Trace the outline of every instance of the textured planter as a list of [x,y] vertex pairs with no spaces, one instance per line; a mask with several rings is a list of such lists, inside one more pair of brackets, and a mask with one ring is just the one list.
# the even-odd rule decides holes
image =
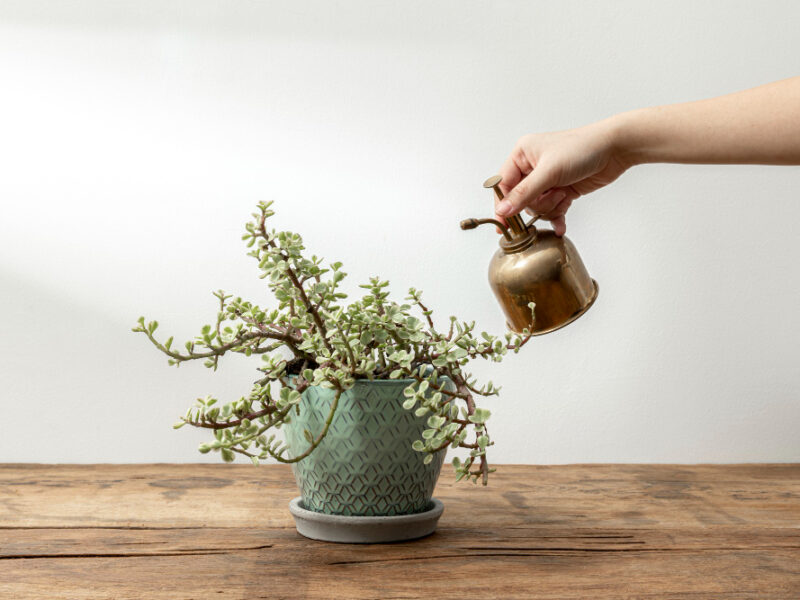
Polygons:
[[[320,444],[309,456],[292,466],[305,509],[332,515],[363,516],[387,516],[419,513],[430,509],[433,490],[439,475],[446,451],[440,451],[428,465],[422,464],[425,454],[412,449],[412,444],[426,427],[427,416],[416,417],[413,412],[403,408],[403,391],[410,380],[388,380],[372,381],[360,380],[342,395],[327,434]],[[302,431],[307,428],[315,438],[322,430],[335,395],[334,390],[312,387],[304,391],[299,415],[292,414],[290,423],[284,426],[286,440],[291,456],[300,454],[309,446]]]

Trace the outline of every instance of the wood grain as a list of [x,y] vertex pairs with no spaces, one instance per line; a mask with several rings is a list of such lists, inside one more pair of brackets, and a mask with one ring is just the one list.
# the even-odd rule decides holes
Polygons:
[[249,598],[437,598],[800,598],[800,465],[622,465],[500,466],[488,488],[452,483],[446,471],[435,494],[446,504],[437,534],[415,542],[379,545],[335,545],[307,540],[296,533],[286,505],[297,492],[288,466],[175,465],[0,465],[0,598],[154,598],[158,599]]

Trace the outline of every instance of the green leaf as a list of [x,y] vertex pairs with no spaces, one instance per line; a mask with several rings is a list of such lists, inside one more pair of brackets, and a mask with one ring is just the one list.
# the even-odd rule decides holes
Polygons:
[[444,423],[446,419],[443,416],[433,415],[427,419],[427,426],[436,429],[440,428]]
[[423,463],[427,465],[428,464],[432,462],[433,458],[433,454],[427,454],[424,458]]
[[417,451],[423,451],[424,449],[424,443],[420,440],[415,440],[412,445],[412,449],[416,450]]
[[402,405],[404,409],[409,410],[415,406],[416,402],[416,398],[412,397],[404,401]]
[[468,353],[467,350],[461,347],[457,347],[450,352],[447,356],[457,359],[461,359],[466,357]]
[[491,414],[489,410],[480,408],[476,408],[473,415],[469,415],[469,421],[478,424],[482,424],[486,422],[489,418]]

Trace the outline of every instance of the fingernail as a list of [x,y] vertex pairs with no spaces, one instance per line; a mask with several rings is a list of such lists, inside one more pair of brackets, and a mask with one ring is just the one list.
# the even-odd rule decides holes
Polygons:
[[512,208],[511,202],[507,200],[504,200],[497,204],[495,210],[496,214],[504,216],[510,212]]

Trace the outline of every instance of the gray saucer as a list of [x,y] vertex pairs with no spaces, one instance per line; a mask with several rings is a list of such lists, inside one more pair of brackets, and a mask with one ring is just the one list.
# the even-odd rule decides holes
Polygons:
[[402,541],[423,537],[434,532],[439,518],[444,510],[443,502],[433,497],[429,509],[421,513],[392,516],[355,516],[331,515],[308,510],[303,505],[301,497],[296,497],[290,502],[289,509],[295,520],[297,530],[302,536],[317,540],[344,543],[378,543]]

